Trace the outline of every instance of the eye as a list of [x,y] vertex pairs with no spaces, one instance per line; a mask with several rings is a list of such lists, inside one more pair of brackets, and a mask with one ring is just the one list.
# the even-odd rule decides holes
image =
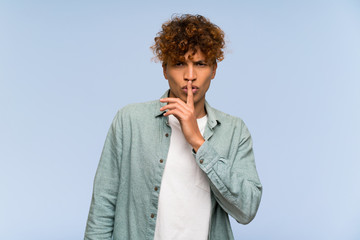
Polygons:
[[184,63],[182,62],[178,62],[173,65],[175,66],[183,66]]
[[199,66],[206,66],[207,64],[203,62],[197,62],[196,65]]

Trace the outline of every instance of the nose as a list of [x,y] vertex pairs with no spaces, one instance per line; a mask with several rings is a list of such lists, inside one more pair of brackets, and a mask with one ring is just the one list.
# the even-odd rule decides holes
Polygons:
[[193,64],[189,64],[185,69],[184,76],[184,80],[188,81],[192,81],[196,80],[196,70],[193,68],[195,67],[191,65]]

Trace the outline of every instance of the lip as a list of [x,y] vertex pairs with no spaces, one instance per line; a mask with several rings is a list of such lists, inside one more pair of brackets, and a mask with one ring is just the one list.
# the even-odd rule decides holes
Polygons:
[[[194,86],[192,86],[192,91],[194,94],[200,89],[198,87]],[[186,86],[182,88],[182,91],[186,93],[188,92],[187,86]]]
[[[192,89],[199,89],[199,87],[192,85]],[[183,89],[187,89],[187,85],[186,85],[181,88]]]

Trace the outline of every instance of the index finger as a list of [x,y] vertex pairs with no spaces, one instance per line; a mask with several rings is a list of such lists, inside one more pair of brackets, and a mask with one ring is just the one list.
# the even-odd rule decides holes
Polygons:
[[193,97],[192,85],[192,81],[188,81],[187,86],[187,105],[188,105],[192,107],[194,106]]

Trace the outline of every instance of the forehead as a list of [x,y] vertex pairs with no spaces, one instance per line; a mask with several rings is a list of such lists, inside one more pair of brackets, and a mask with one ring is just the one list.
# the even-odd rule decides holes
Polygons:
[[185,60],[199,61],[200,60],[206,60],[206,56],[204,54],[200,49],[196,49],[196,53],[194,50],[190,50],[187,52],[186,52],[184,56]]
[[168,62],[174,63],[175,62],[193,61],[207,61],[206,56],[198,47],[195,51],[195,49],[188,50],[184,55],[180,55],[176,56],[173,58],[169,58]]
[[167,63],[172,63],[190,61],[196,62],[199,61],[203,61],[211,65],[215,63],[216,63],[216,61],[212,59],[208,59],[206,55],[199,47],[194,47],[196,48],[189,49],[184,55],[170,56],[164,61],[163,62],[163,66],[167,65]]

